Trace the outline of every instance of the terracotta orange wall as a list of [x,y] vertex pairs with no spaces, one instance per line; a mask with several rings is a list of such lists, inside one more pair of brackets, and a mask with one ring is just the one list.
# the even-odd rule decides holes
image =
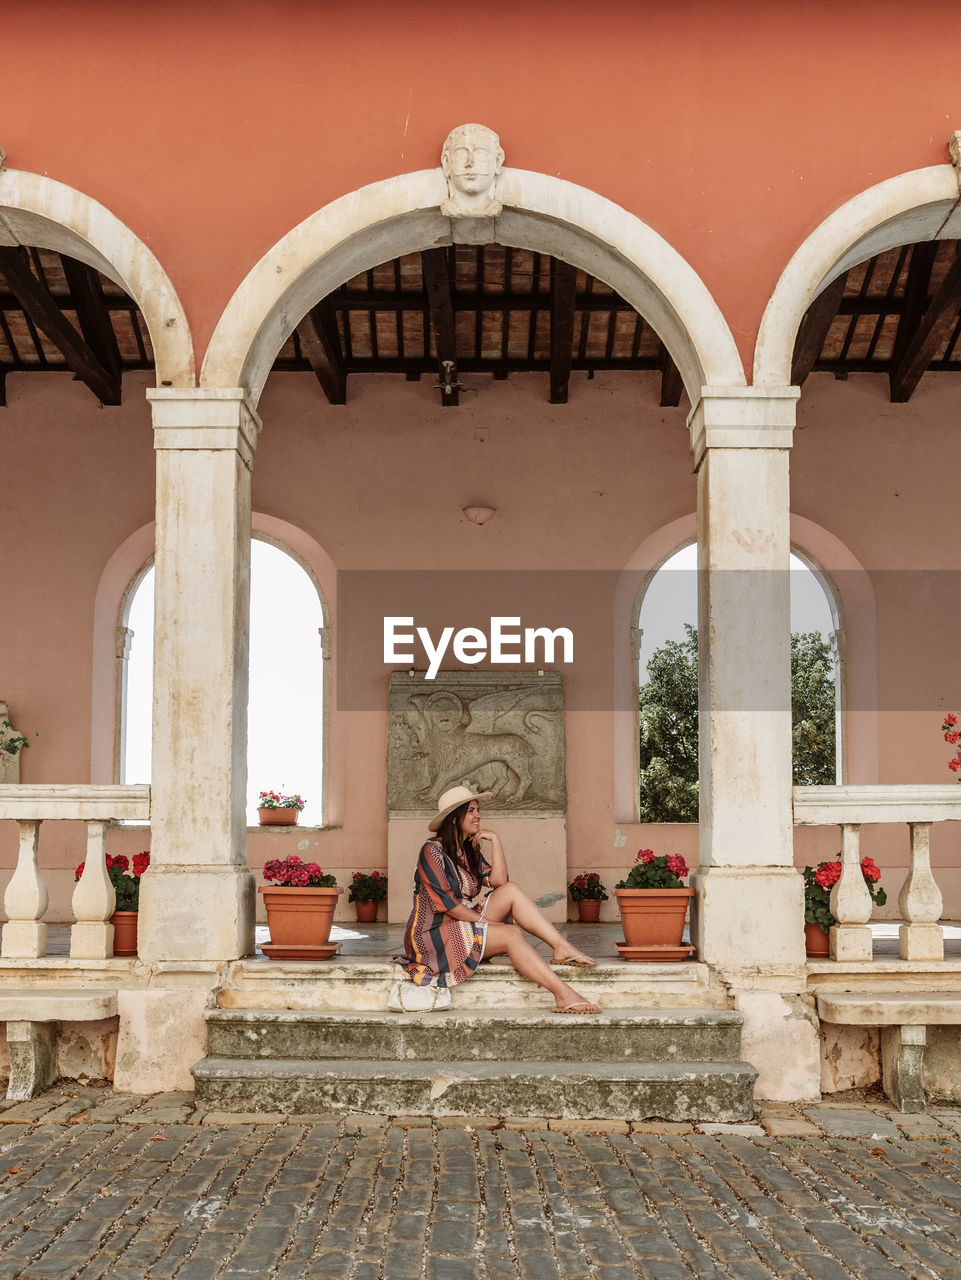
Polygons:
[[[692,512],[695,494],[682,411],[658,408],[656,375],[574,375],[569,405],[549,406],[545,376],[529,375],[500,383],[472,374],[458,410],[441,410],[426,378],[416,385],[395,377],[351,378],[348,406],[327,406],[311,374],[272,375],[261,403],[264,427],[253,469],[254,508],[299,527],[329,553],[338,568],[620,568],[652,532]],[[121,543],[153,517],[153,450],[143,390],[147,375],[127,376],[123,407],[102,409],[67,374],[9,376],[7,408],[0,410],[0,444],[6,464],[4,554],[0,560],[0,596],[5,603],[0,662],[0,696],[10,699],[19,729],[39,736],[24,757],[24,782],[89,781],[93,601],[103,568]],[[889,406],[882,379],[815,375],[805,385],[791,466],[794,512],[832,532],[867,569],[909,569],[903,580],[877,580],[880,705],[919,670],[924,677],[916,708],[880,715],[879,781],[949,783],[948,750],[937,731],[942,709],[961,708],[953,639],[961,625],[961,594],[925,588],[924,570],[960,570],[952,479],[961,471],[961,439],[953,429],[955,393],[952,375],[927,375],[909,405]],[[642,845],[696,853],[696,828],[648,828],[618,821],[612,800],[613,735],[608,711],[568,715],[568,862],[573,869],[625,867]],[[383,866],[386,822],[383,800],[387,719],[379,710],[344,714],[332,729],[330,745],[343,776],[342,828],[309,834],[311,855],[332,868]],[[83,831],[50,824],[40,842],[59,902],[66,903]],[[961,916],[961,850],[956,829],[945,825],[934,831],[934,852],[951,914]],[[868,833],[864,844],[884,865],[893,907],[906,859],[906,832]],[[835,830],[798,832],[799,862],[836,852]],[[499,509],[491,523],[479,529],[462,519],[461,506],[482,501]],[[16,850],[14,825],[0,828],[0,863],[10,867]],[[251,839],[251,862],[262,863],[268,838]],[[148,843],[124,832],[126,851]],[[865,659],[853,645],[849,665]],[[386,701],[386,673],[377,671]]]
[[477,119],[500,131],[510,165],[560,176],[606,195],[658,229],[700,272],[735,333],[747,369],[763,306],[792,251],[827,214],[858,191],[896,173],[947,161],[946,139],[960,125],[956,57],[961,40],[961,10],[949,0],[928,0],[906,20],[902,0],[813,0],[802,7],[740,0],[679,0],[669,5],[637,4],[636,0],[490,1],[478,9],[453,10],[435,0],[340,2],[236,0],[230,4],[34,1],[4,7],[0,123],[9,165],[57,178],[101,200],[151,246],[174,281],[193,328],[199,357],[229,296],[254,262],[293,225],[332,199],[374,180],[437,165],[443,136],[455,124]]

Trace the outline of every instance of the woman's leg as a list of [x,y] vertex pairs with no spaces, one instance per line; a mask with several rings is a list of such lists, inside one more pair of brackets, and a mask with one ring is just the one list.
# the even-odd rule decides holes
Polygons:
[[554,960],[571,958],[590,964],[592,959],[566,941],[555,927],[550,923],[536,904],[514,882],[508,882],[492,891],[487,900],[485,918],[494,922],[502,922],[509,914],[521,928],[544,941],[552,948]]
[[517,972],[541,985],[553,995],[557,1009],[573,1008],[576,1012],[595,1013],[600,1011],[598,1006],[578,993],[560,978],[537,953],[517,926],[500,923],[488,923],[485,955],[506,954]]

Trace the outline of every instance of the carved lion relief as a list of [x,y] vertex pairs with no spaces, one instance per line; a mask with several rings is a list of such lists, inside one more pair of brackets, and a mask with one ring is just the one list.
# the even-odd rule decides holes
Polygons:
[[391,675],[388,752],[388,806],[393,817],[433,813],[440,794],[454,785],[464,784],[493,793],[484,810],[503,813],[559,815],[566,809],[563,695],[559,674],[505,676],[500,673],[446,673],[428,685],[421,675]]

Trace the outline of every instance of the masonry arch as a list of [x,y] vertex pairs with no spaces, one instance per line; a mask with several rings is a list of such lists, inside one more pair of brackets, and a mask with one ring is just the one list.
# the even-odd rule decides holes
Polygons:
[[62,252],[85,263],[106,275],[132,298],[144,316],[153,346],[157,385],[181,387],[195,385],[195,368],[192,338],[183,307],[171,281],[151,250],[122,222],[106,208],[82,192],[42,175],[0,167],[0,244],[30,246]]
[[[878,782],[877,607],[870,575],[846,545],[829,530],[803,516],[791,514],[791,554],[803,563],[821,588],[831,614],[839,667],[837,716],[838,782],[862,785]],[[641,644],[640,625],[641,610],[655,576],[678,552],[696,542],[696,515],[691,513],[662,526],[640,544],[622,571],[615,598],[615,628],[622,641],[615,647],[614,802],[616,821],[627,824],[638,821],[638,788],[637,698]]]
[[[94,603],[91,746],[91,782],[108,784],[123,780],[127,702],[127,665],[131,650],[130,603],[154,565],[155,523],[150,522],[134,532],[118,546],[103,569]],[[318,734],[322,751],[317,785],[313,787],[311,799],[323,814],[324,826],[343,821],[343,774],[338,746],[344,730],[331,705],[335,663],[331,639],[336,593],[336,570],[327,552],[303,530],[283,519],[253,511],[251,522],[252,540],[274,546],[300,567],[316,593],[320,611],[316,658],[317,679],[321,685],[322,719]]]
[[[256,264],[231,298],[214,332],[200,371],[203,387],[245,387],[256,405],[275,357],[298,322],[317,301],[360,272],[405,254],[454,243],[456,224],[439,210],[449,191],[440,168],[395,177],[367,186],[330,203],[293,229]],[[653,325],[677,366],[692,404],[697,402],[702,386],[742,386],[745,374],[728,325],[700,277],[666,241],[637,217],[596,193],[559,178],[523,170],[505,169],[498,179],[497,197],[504,205],[490,238],[499,244],[551,254],[604,280]]]
[[785,268],[766,307],[759,330],[752,377],[756,386],[785,386],[790,384],[794,349],[802,318],[813,300],[848,269],[888,249],[921,241],[961,239],[961,212],[957,169],[950,163],[911,171],[891,178],[859,193],[826,218],[799,247]]

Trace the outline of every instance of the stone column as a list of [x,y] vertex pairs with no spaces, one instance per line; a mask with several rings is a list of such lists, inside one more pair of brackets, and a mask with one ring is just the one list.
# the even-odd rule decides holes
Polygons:
[[260,424],[242,389],[160,389],[147,391],[152,405],[156,454],[156,564],[151,825],[151,864],[142,884],[138,952],[145,961],[219,961],[240,957],[253,951],[254,881],[247,864],[245,811],[250,547],[250,492],[252,460]]
[[695,941],[700,959],[730,970],[775,972],[803,965],[803,881],[793,867],[789,578],[789,458],[798,388],[706,388],[688,419],[698,486],[700,799],[700,867],[696,875]]

